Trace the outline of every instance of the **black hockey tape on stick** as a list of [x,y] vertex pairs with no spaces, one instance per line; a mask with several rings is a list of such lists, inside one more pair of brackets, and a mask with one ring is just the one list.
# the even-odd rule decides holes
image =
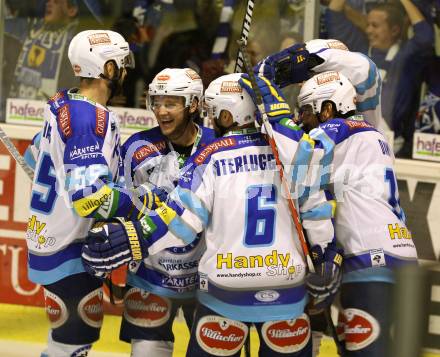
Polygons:
[[4,145],[14,159],[22,168],[30,179],[32,182],[33,180],[34,174],[34,170],[26,163],[23,157],[18,151],[12,142],[1,127],[0,128],[0,141],[2,141]]
[[[252,0],[248,0],[242,26],[240,41],[243,41],[245,47],[247,44],[251,25],[254,6],[254,1]],[[243,63],[244,59],[243,60],[243,55],[241,51],[241,48],[239,47],[234,71],[235,73],[244,71]]]

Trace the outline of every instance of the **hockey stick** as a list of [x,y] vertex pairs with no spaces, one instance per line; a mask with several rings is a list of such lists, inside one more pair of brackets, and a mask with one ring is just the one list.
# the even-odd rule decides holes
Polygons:
[[306,241],[295,205],[292,197],[290,193],[290,188],[284,173],[284,168],[279,157],[278,149],[275,140],[273,131],[264,108],[262,97],[260,90],[256,83],[256,79],[246,49],[245,44],[242,40],[238,40],[240,51],[243,56],[244,69],[248,74],[256,97],[257,107],[261,114],[262,118],[262,125],[264,126],[267,136],[268,141],[272,149],[275,158],[276,164],[279,170],[279,175],[281,180],[282,186],[286,193],[289,209],[298,235],[302,250],[306,260],[308,268],[310,272],[315,272],[315,270]]
[[[279,158],[279,155],[273,131],[264,108],[261,92],[256,82],[256,78],[246,50],[246,47],[243,41],[239,40],[238,43],[243,57],[245,69],[250,79],[251,84],[255,94],[257,103],[257,107],[261,114],[262,118],[262,123],[266,131],[268,140],[273,152],[277,166],[279,169],[279,175],[284,189],[286,193],[289,209],[298,234],[303,253],[306,259],[307,265],[310,272],[315,273],[315,268],[312,261],[301,223],[292,198],[287,180],[284,174],[284,168]],[[337,333],[331,317],[330,307],[324,309],[324,314],[331,331],[339,355],[342,355],[342,346],[337,336]]]
[[30,179],[32,182],[34,175],[34,171],[25,161],[23,157],[18,151],[12,142],[1,127],[0,128],[0,141],[2,141],[4,145],[14,159],[22,168]]
[[[248,37],[249,35],[253,12],[254,6],[254,0],[248,0],[247,3],[246,10],[242,25],[240,41],[246,46],[248,41]],[[235,73],[243,71],[243,59],[244,61],[242,50],[240,44],[238,50],[236,62],[234,71]]]

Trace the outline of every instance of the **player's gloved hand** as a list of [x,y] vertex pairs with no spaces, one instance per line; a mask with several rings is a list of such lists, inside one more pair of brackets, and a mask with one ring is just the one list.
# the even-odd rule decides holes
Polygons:
[[254,72],[260,76],[264,76],[282,88],[290,84],[299,83],[309,78],[308,72],[309,68],[308,61],[309,57],[309,53],[306,49],[305,44],[296,44],[272,55],[268,56],[254,66]]
[[[269,120],[274,121],[284,118],[292,119],[292,116],[290,108],[283,95],[280,89],[265,77],[256,76],[256,83],[260,90],[265,111]],[[249,93],[256,106],[257,104],[257,99],[248,75],[244,73],[239,80],[240,85]],[[258,115],[257,119],[260,123],[262,117]]]
[[336,247],[334,243],[330,243],[323,253],[321,246],[317,245],[313,246],[310,251],[315,268],[315,273],[311,273],[307,276],[306,281],[309,294],[313,297],[313,309],[321,309],[330,306],[338,290],[341,283],[342,273],[343,250]]
[[132,197],[133,208],[131,212],[127,217],[128,220],[138,220],[150,211],[155,209],[162,205],[162,203],[166,202],[168,198],[168,192],[165,190],[150,183],[144,183],[134,189],[133,199]]
[[104,278],[106,274],[132,260],[142,260],[148,256],[148,249],[150,245],[148,238],[157,227],[147,215],[138,221],[126,221],[121,219],[103,224],[99,223],[93,228],[90,231],[82,250],[82,262],[86,271],[99,278]]

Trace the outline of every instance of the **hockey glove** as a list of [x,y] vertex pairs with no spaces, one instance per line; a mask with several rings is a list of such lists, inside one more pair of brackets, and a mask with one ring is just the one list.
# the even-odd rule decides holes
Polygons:
[[315,273],[311,273],[306,277],[308,292],[313,298],[313,308],[318,310],[330,306],[338,290],[341,283],[342,273],[343,250],[336,248],[335,244],[329,244],[323,253],[321,246],[317,245],[313,246],[310,251],[316,272]]
[[[277,121],[283,118],[287,118],[292,119],[292,115],[288,103],[286,103],[285,99],[280,89],[265,77],[256,76],[256,81],[261,93],[264,108],[269,120]],[[257,106],[257,99],[251,83],[247,74],[243,74],[239,81],[240,85],[249,93],[255,105]],[[261,123],[261,113],[258,112],[257,119]]]
[[131,211],[126,218],[129,220],[138,220],[150,211],[155,209],[159,207],[162,203],[166,201],[168,197],[168,192],[161,188],[149,183],[145,183],[134,189],[134,196],[132,200],[133,206]]
[[254,72],[260,76],[264,76],[282,88],[290,84],[301,83],[309,78],[308,72],[309,68],[309,53],[306,49],[304,44],[296,44],[290,47],[272,55],[268,56],[257,64],[254,68]]
[[125,221],[121,219],[103,224],[99,223],[93,228],[90,231],[82,250],[82,260],[85,270],[96,277],[103,278],[110,272],[132,260],[142,260],[148,256],[148,249],[150,245],[147,238],[153,233],[156,227],[149,217],[145,216],[140,221]]

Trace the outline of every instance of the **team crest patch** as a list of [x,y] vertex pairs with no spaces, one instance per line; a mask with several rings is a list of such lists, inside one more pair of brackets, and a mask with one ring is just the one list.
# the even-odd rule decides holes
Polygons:
[[262,335],[264,340],[269,347],[275,351],[281,353],[293,353],[301,350],[306,346],[310,339],[311,333],[309,319],[306,314],[303,314],[295,319],[283,321],[273,321],[265,322],[262,327]]
[[198,154],[194,160],[197,165],[199,165],[203,164],[206,159],[212,154],[222,148],[232,147],[232,146],[236,145],[236,140],[233,138],[224,138],[208,145]]
[[202,349],[210,354],[218,356],[230,356],[238,352],[243,345],[248,333],[248,329],[247,325],[239,321],[232,320],[218,316],[213,315],[209,315],[200,319],[197,325],[196,334],[197,342]]
[[378,337],[380,333],[380,326],[377,320],[371,315],[364,311],[358,309],[350,308],[345,310],[344,309],[345,321],[344,331],[345,337],[345,341],[347,350],[354,351],[359,350],[373,343]]
[[77,309],[80,316],[85,323],[92,327],[97,328],[101,327],[103,320],[103,292],[101,288],[97,288],[97,289],[91,292],[81,299]]
[[58,328],[64,324],[68,318],[68,312],[65,303],[58,296],[53,293],[48,291],[49,290],[44,290],[45,307],[48,318],[52,329]]
[[155,295],[137,288],[132,288],[124,295],[124,316],[126,320],[136,326],[145,327],[157,327],[162,325],[167,322],[170,317],[171,304],[169,299]]

